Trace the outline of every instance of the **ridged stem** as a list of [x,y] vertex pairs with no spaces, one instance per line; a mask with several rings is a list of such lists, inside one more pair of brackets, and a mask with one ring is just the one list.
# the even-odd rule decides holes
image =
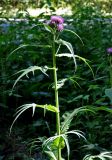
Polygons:
[[[53,69],[54,67],[53,71],[54,75],[54,80],[55,94],[55,103],[56,107],[58,110],[59,112],[59,101],[58,94],[57,79],[57,74],[56,61],[56,57],[55,53],[56,55],[55,44],[55,37],[56,39],[55,34],[53,34],[52,50],[53,54]],[[56,125],[57,135],[60,135],[60,112],[56,113]],[[61,160],[61,150],[59,145],[58,148],[58,160]]]

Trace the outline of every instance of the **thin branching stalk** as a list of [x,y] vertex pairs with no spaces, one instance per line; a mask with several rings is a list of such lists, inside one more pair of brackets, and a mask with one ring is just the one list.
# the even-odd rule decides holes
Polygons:
[[[57,74],[56,61],[56,57],[55,53],[56,55],[55,44],[55,37],[56,39],[55,34],[53,34],[53,40],[52,47],[53,61],[53,65],[54,71],[53,69],[54,75],[54,80],[55,94],[55,102],[56,108],[57,108],[59,112],[57,113],[56,114],[56,125],[57,135],[60,135],[60,118],[59,103],[58,93],[57,82]],[[61,150],[59,145],[58,148],[58,160],[61,160]]]

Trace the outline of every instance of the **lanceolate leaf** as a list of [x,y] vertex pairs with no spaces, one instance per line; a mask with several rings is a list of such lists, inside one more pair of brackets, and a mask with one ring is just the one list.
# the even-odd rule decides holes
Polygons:
[[112,113],[112,109],[107,106],[101,106],[97,107],[99,106],[95,107],[97,106],[87,105],[89,106],[84,106],[91,109],[95,112],[98,111],[102,111],[102,110],[107,112]]
[[63,30],[71,33],[78,37],[82,44],[84,45],[83,41],[82,40],[79,35],[75,32],[71,30],[67,29],[65,29]]
[[87,139],[84,137],[84,133],[82,131],[78,130],[73,130],[71,131],[66,132],[66,134],[74,134],[78,136],[80,138],[81,137],[85,140]]
[[69,57],[69,58],[73,57],[73,55],[69,53],[64,53],[60,54],[56,54],[57,57]]
[[[21,45],[15,49],[8,55],[7,59],[13,54],[17,52],[19,50],[23,48],[30,47],[37,47],[35,48],[39,47],[43,47],[43,45],[30,44],[25,44]],[[44,45],[44,47],[51,47],[48,45]]]
[[96,107],[95,110],[98,111],[102,110],[107,112],[112,113],[112,109],[107,106],[99,106],[101,107]]
[[39,70],[47,76],[48,76],[46,73],[46,72],[48,69],[48,67],[47,66],[43,67],[36,66],[32,66],[26,69],[20,70],[20,71],[15,74],[17,74],[22,72],[22,74],[18,77],[13,86],[12,89],[13,91],[13,89],[17,83],[22,77],[26,75],[29,79],[28,74],[30,72],[32,72],[34,76],[34,71],[37,70]]
[[70,148],[68,138],[67,140],[67,135],[62,135],[63,138],[65,142],[67,149],[68,160],[69,160],[70,152]]
[[69,113],[67,111],[63,116],[64,120],[65,121],[61,123],[61,133],[63,133],[67,132],[68,128],[69,130],[70,124],[71,122],[74,117],[75,116],[80,112],[89,111],[94,113],[94,111],[93,110],[86,107],[82,107],[78,108],[73,111]]
[[51,160],[57,160],[57,159],[52,151],[43,151],[47,154],[48,154],[49,157],[53,159]]
[[76,70],[77,68],[76,60],[74,54],[75,56],[74,51],[72,45],[68,42],[61,39],[58,41],[59,44],[64,45],[66,46],[72,55],[75,65]]
[[32,116],[34,115],[36,107],[39,108],[44,108],[42,109],[46,110],[57,113],[59,112],[57,108],[55,106],[49,105],[45,104],[47,105],[40,105],[33,103],[31,104],[26,104],[19,107],[18,108],[16,113],[15,114],[16,117],[15,118],[10,128],[10,133],[11,131],[13,126],[16,121],[23,112],[30,108],[34,109],[31,111],[33,111]]
[[93,75],[94,78],[94,73],[91,67],[87,61],[88,61],[88,60],[84,58],[77,55],[75,55],[75,57],[81,59],[90,69]]
[[95,159],[104,160],[108,160],[106,159],[111,160],[112,160],[112,152],[105,152],[107,151],[103,152],[99,153],[101,154],[95,155],[94,156],[89,154],[84,157],[83,160],[97,160]]
[[93,75],[94,78],[94,74],[92,69],[88,62],[87,63],[88,60],[84,58],[77,55],[72,54],[68,53],[62,53],[60,54],[56,54],[57,57],[65,57],[72,58],[70,57],[74,58],[78,58],[84,62],[90,69]]

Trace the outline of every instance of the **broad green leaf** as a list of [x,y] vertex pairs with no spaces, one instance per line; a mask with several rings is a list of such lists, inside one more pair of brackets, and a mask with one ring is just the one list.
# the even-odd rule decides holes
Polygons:
[[62,134],[54,136],[53,136],[44,141],[42,145],[44,151],[45,149],[46,151],[47,146],[49,146],[49,144],[50,144],[55,140],[58,138],[61,138],[62,136]]
[[[62,134],[58,135],[51,137],[44,141],[42,145],[43,149],[43,151],[50,150],[48,149],[53,150],[54,148],[53,144],[55,140],[56,144],[58,144],[58,140],[61,139],[63,141],[64,140],[67,147],[68,156],[68,158],[70,154],[70,150],[68,141],[65,134]],[[61,160],[64,160],[62,157]],[[60,146],[61,148],[63,147],[61,146]],[[67,159],[69,160],[69,158]],[[52,149],[52,147],[53,147],[53,148]]]
[[110,104],[112,104],[112,88],[107,89],[105,90],[105,94],[110,100]]
[[53,149],[57,149],[59,146],[62,150],[65,146],[64,139],[61,137],[56,138],[54,141],[53,141],[51,145],[52,149],[55,148]]

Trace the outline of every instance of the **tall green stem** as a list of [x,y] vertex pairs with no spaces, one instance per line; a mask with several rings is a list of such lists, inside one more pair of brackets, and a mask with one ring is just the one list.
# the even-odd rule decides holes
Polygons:
[[[56,61],[56,57],[55,53],[56,55],[55,44],[55,37],[56,39],[55,34],[53,34],[53,42],[52,46],[53,58],[53,65],[54,71],[53,69],[54,75],[54,79],[55,93],[55,100],[56,108],[57,108],[59,112],[57,113],[56,114],[56,123],[57,135],[60,135],[60,118],[59,103],[58,95],[57,80],[57,74]],[[61,150],[59,145],[58,148],[58,160],[61,160]]]

